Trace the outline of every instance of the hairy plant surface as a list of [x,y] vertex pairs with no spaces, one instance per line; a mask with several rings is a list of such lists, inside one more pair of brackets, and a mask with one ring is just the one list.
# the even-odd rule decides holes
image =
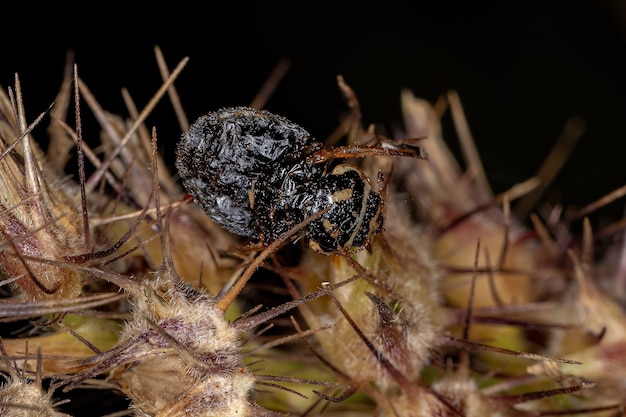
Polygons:
[[[33,121],[26,120],[19,77],[12,87],[0,89],[0,314],[1,358],[0,413],[4,416],[129,415],[144,416],[456,416],[619,415],[625,399],[626,318],[623,307],[621,222],[594,233],[590,214],[620,193],[565,214],[563,207],[533,204],[552,176],[544,171],[496,196],[490,189],[457,94],[451,91],[432,104],[404,90],[400,96],[405,123],[394,139],[383,136],[363,120],[357,95],[340,76],[338,86],[349,110],[339,129],[348,154],[330,148],[317,156],[324,162],[307,181],[358,171],[358,181],[338,183],[322,211],[308,210],[307,200],[324,194],[318,185],[288,187],[278,181],[283,174],[293,181],[308,163],[295,152],[271,172],[261,169],[278,192],[299,192],[282,199],[262,195],[251,172],[243,172],[245,189],[230,190],[248,213],[256,201],[297,204],[301,215],[272,228],[272,215],[289,211],[283,207],[264,207],[256,221],[271,239],[259,242],[235,235],[210,218],[191,200],[158,153],[159,127],[147,128],[144,120],[168,91],[183,133],[190,129],[173,85],[188,60],[184,59],[171,73],[157,47],[156,54],[164,81],[142,110],[125,91],[126,109],[103,110],[74,65],[68,65],[65,83],[52,108]],[[303,241],[333,234],[333,207],[359,194],[348,188],[366,180],[383,214],[353,248],[346,241],[314,251]],[[440,120],[449,111],[453,117],[466,161],[456,162],[442,137]],[[101,131],[83,131],[82,119],[88,111],[97,119]],[[574,119],[565,127],[566,140],[581,134],[584,126]],[[191,149],[186,149],[197,173],[208,174]],[[46,153],[39,146],[40,126],[48,124]],[[363,220],[356,209],[341,212],[342,216]],[[254,130],[246,147],[265,139]],[[326,172],[344,161],[356,167]],[[223,195],[205,196],[213,208]],[[262,153],[239,149],[236,158]],[[203,192],[219,192],[209,182]]]

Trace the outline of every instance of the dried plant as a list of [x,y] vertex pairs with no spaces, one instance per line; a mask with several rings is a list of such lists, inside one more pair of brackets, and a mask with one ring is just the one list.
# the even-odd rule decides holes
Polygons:
[[[457,94],[451,91],[433,105],[405,90],[401,96],[405,126],[390,140],[363,122],[357,95],[341,76],[337,84],[348,105],[347,117],[327,143],[342,139],[353,151],[343,154],[371,178],[378,178],[384,222],[358,250],[312,251],[297,238],[327,210],[282,227],[271,242],[249,242],[226,231],[189,198],[157,151],[159,125],[149,130],[144,122],[158,101],[168,93],[183,133],[190,128],[174,85],[188,59],[170,72],[158,47],[155,52],[164,83],[141,111],[125,89],[126,116],[104,110],[71,62],[55,105],[32,122],[26,120],[19,77],[8,91],[0,90],[0,261],[3,295],[0,306],[4,383],[0,388],[0,411],[7,416],[93,415],[99,411],[80,409],[82,395],[113,401],[115,415],[158,416],[454,416],[619,415],[625,398],[623,355],[626,346],[620,263],[622,222],[594,234],[588,214],[620,195],[619,190],[567,217],[561,207],[537,206],[538,198],[562,163],[564,154],[552,154],[536,176],[497,196],[491,191]],[[440,120],[449,108],[466,158],[461,169],[442,137]],[[358,154],[355,150],[372,145],[389,149],[424,149],[429,158],[401,158],[401,151]],[[571,120],[555,149],[569,149],[585,128],[581,121]],[[282,62],[251,106],[260,109],[288,65]],[[33,133],[50,115],[49,148],[43,153]],[[100,132],[83,132],[82,117],[89,110],[100,124]],[[595,244],[608,236],[616,238],[604,253],[594,253]],[[581,237],[572,232],[573,221],[584,225]],[[71,159],[77,160],[78,172],[68,172]]]

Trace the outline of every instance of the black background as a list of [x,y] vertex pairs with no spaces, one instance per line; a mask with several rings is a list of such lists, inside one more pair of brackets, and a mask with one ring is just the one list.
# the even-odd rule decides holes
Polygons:
[[[81,6],[58,3],[43,5],[16,3],[12,12],[3,13],[3,40],[0,55],[0,85],[11,86],[15,72],[20,74],[26,107],[31,120],[51,103],[60,85],[67,51],[73,49],[79,73],[106,110],[126,115],[120,92],[126,86],[141,108],[161,84],[153,50],[155,44],[161,47],[171,69],[186,55],[191,59],[176,84],[189,120],[217,107],[248,104],[279,59],[290,58],[291,69],[265,107],[302,125],[322,140],[332,131],[345,107],[336,87],[336,76],[341,73],[359,96],[366,122],[393,128],[400,123],[400,89],[409,88],[418,96],[432,101],[450,89],[458,90],[493,189],[499,191],[534,174],[570,116],[581,116],[588,124],[587,131],[552,187],[551,195],[567,204],[583,205],[626,183],[626,9],[619,0],[591,2],[571,1],[549,2],[380,2],[374,6],[337,4],[327,7],[309,3],[275,1],[250,5],[240,2],[154,2],[144,5],[128,2],[85,3]],[[149,126],[156,126],[162,150],[170,160],[181,132],[168,100],[163,100],[148,120]],[[456,137],[448,119],[443,133],[456,150]],[[96,142],[98,127],[86,125],[84,133]],[[622,201],[612,207],[621,215]],[[35,137],[46,136],[42,129]]]

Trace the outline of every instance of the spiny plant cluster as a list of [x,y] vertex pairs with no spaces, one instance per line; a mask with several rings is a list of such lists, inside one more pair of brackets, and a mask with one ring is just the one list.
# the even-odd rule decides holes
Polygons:
[[[359,159],[359,167],[371,178],[379,178],[384,202],[384,226],[364,248],[327,253],[313,252],[296,238],[314,218],[310,218],[262,246],[240,239],[215,223],[189,198],[157,150],[159,127],[144,124],[155,105],[168,93],[182,133],[190,127],[173,83],[182,74],[187,58],[170,71],[158,47],[155,54],[164,81],[144,108],[138,107],[126,89],[122,91],[127,108],[114,111],[102,108],[80,71],[70,62],[54,105],[34,120],[26,120],[27,99],[17,75],[11,87],[0,89],[0,355],[0,416],[134,415],[139,416],[386,416],[390,417],[479,416],[618,416],[626,399],[626,318],[623,311],[622,221],[595,233],[588,215],[619,196],[621,189],[579,210],[567,211],[561,206],[536,205],[537,195],[551,181],[544,171],[496,196],[490,189],[458,97],[452,90],[433,104],[404,90],[400,96],[405,123],[394,139],[419,142],[429,159],[372,156]],[[337,88],[347,103],[346,117],[328,141],[342,139],[348,144],[369,144],[389,140],[362,119],[357,95],[340,75]],[[451,113],[466,160],[457,163],[442,136],[441,119]],[[100,132],[83,131],[82,119],[89,111],[99,123]],[[580,135],[584,126],[574,119],[565,129],[569,139]],[[274,88],[285,67],[282,62],[262,91]],[[250,106],[261,109],[267,96],[260,95]],[[581,235],[571,231],[582,224]]]

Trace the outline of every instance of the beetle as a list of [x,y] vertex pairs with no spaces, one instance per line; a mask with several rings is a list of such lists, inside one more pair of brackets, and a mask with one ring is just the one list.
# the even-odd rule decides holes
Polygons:
[[351,146],[327,148],[317,141],[302,127],[282,116],[250,107],[227,107],[206,114],[198,118],[182,136],[177,146],[175,164],[184,187],[210,218],[233,233],[256,240],[263,244],[271,243],[314,214],[326,210],[323,214],[306,226],[303,231],[311,249],[323,254],[333,254],[342,251],[359,250],[367,246],[373,236],[381,232],[383,225],[383,199],[379,192],[373,189],[370,179],[357,167],[346,164],[331,166],[331,159],[371,155],[395,155],[424,157],[420,147]]

